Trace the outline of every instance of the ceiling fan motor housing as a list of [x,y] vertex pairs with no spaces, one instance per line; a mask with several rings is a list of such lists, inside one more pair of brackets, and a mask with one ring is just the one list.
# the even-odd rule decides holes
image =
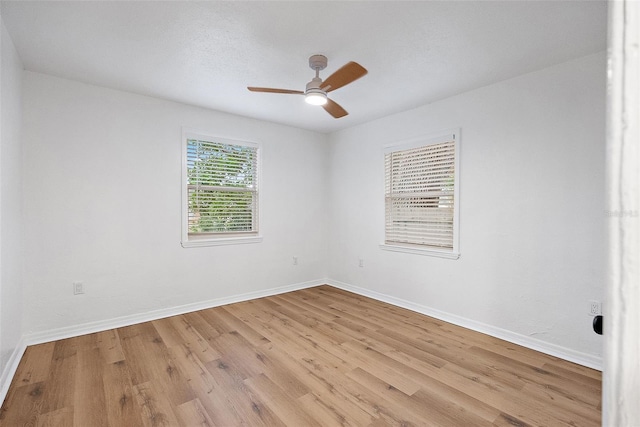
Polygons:
[[327,96],[325,91],[320,88],[322,81],[319,77],[315,77],[306,85],[305,96],[305,101],[310,104],[315,105],[323,105],[327,103]]
[[318,77],[314,77],[311,81],[307,83],[305,93],[309,93],[307,92],[312,91],[319,92],[317,91],[323,92],[325,92],[320,89],[320,87],[322,83],[322,79]]

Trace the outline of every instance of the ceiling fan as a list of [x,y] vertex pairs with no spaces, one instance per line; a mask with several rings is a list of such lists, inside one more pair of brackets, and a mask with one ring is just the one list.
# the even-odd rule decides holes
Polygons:
[[310,104],[322,106],[325,110],[335,118],[340,118],[345,116],[349,113],[338,104],[327,97],[327,93],[340,88],[354,81],[367,74],[367,70],[356,62],[350,62],[339,69],[323,81],[319,76],[319,71],[325,69],[327,65],[327,58],[323,55],[312,55],[309,59],[309,65],[316,73],[315,77],[307,84],[305,91],[258,87],[248,87],[249,91],[258,92],[288,94],[305,95],[305,101]]

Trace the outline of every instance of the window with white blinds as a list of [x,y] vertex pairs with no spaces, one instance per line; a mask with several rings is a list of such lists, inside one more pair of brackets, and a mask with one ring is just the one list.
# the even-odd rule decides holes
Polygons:
[[255,143],[236,141],[187,133],[184,137],[183,148],[183,246],[195,246],[225,243],[244,243],[250,241],[258,235],[258,161],[259,147]]
[[458,249],[457,190],[458,166],[457,157],[458,143],[456,133],[426,141],[418,141],[386,148],[385,153],[385,244],[394,247],[402,247],[420,251],[424,250],[451,254],[457,256]]

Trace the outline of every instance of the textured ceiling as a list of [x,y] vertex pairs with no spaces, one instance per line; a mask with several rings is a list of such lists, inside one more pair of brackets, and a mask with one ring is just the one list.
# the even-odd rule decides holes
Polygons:
[[[606,49],[606,1],[422,1],[402,2],[396,1],[206,2],[112,1],[1,1],[2,17],[26,69],[85,82],[323,132],[335,131],[598,51]],[[352,59],[370,70],[367,76],[330,94],[332,99],[344,107],[351,115],[335,120],[321,108],[307,105],[301,96],[248,92],[248,85],[302,90],[315,73],[308,66],[308,56],[318,53],[328,56],[330,65],[320,75],[324,78]]]

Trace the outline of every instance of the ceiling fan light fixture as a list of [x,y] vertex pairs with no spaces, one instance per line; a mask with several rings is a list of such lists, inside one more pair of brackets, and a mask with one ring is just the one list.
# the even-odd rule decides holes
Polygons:
[[327,96],[325,92],[320,89],[311,89],[306,92],[305,96],[305,100],[308,104],[313,105],[325,105],[327,102]]

